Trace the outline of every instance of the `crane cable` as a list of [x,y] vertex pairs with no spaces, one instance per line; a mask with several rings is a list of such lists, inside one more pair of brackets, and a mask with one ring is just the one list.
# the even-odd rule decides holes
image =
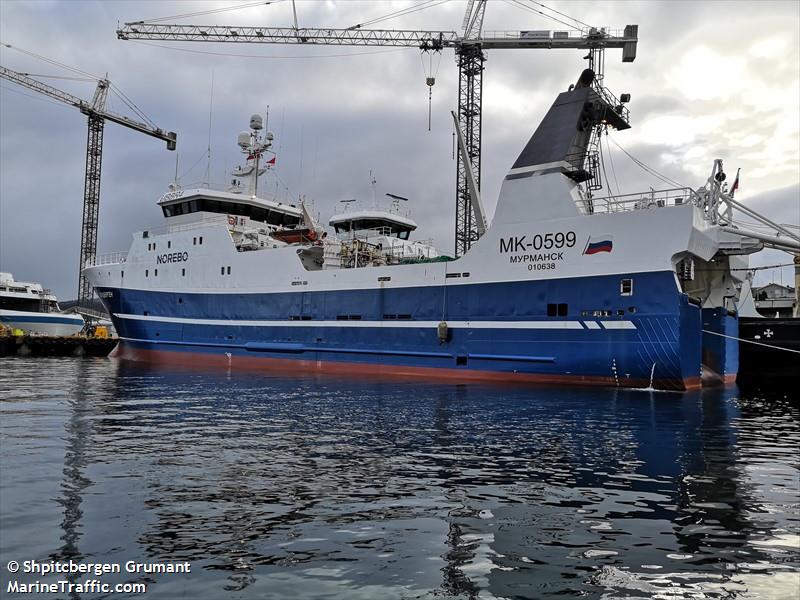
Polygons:
[[666,183],[680,188],[684,188],[688,187],[660,173],[632,155],[627,151],[615,140],[611,137],[611,141],[625,154],[636,164],[646,172]]
[[100,80],[101,78],[97,76],[57,61],[12,45],[4,42],[2,42],[2,46],[9,48],[51,64],[85,76],[96,82]]
[[136,105],[132,100],[125,95],[119,87],[114,84],[109,82],[112,90],[123,102],[127,106],[136,114],[154,129],[158,129],[155,123],[140,109]]
[[[428,131],[431,131],[432,92],[433,87],[441,64],[441,52],[438,50],[432,50],[424,49],[420,54],[421,63],[426,77],[426,84],[428,88],[429,94],[428,127]],[[429,62],[429,68],[426,69],[424,54],[428,54]],[[437,55],[436,65],[434,69],[434,54]]]
[[575,27],[574,23],[569,23],[558,18],[543,12],[521,2],[521,0],[502,0],[507,4],[526,10],[530,12],[535,13],[555,21],[570,28],[574,28]]
[[195,12],[154,18],[137,21],[136,23],[154,23],[169,20],[179,19],[231,11],[255,7],[256,6],[264,6],[284,1],[282,0],[262,0],[258,2],[251,2],[238,5]]
[[606,134],[605,138],[606,146],[607,153],[611,167],[612,173],[617,190],[617,195],[621,195],[621,189],[619,185],[615,170],[612,153],[611,152],[610,147],[608,143],[608,131],[606,128]]
[[95,82],[94,78],[84,77],[74,77],[53,75],[32,73],[26,72],[19,72],[23,75],[34,78],[52,79],[67,80],[76,81],[91,82]]
[[27,93],[20,90],[15,87],[9,87],[4,85],[0,85],[0,89],[5,91],[14,93],[34,99],[49,103],[59,107],[68,108],[72,109],[72,106],[59,101],[54,100],[47,96],[40,94]]
[[[600,135],[599,131],[596,135],[598,135],[599,139],[597,145],[597,150],[600,169],[602,170],[602,178],[606,181],[609,195],[614,201],[615,199],[606,170],[605,166],[604,153],[602,143],[602,139]],[[589,157],[587,152],[587,154],[587,160]],[[590,144],[591,147],[591,141]]]
[[[667,184],[682,188],[688,187],[683,185],[656,171],[629,153],[614,139],[610,138],[618,148],[630,158],[636,164],[646,172],[656,177]],[[773,227],[763,224],[755,223],[742,219],[731,219],[731,224],[743,225],[769,231],[774,231]],[[796,228],[800,228],[800,226],[793,224],[786,224],[781,226]],[[609,151],[609,157],[611,161],[613,170],[613,160]],[[777,266],[787,266],[785,265],[774,265]],[[610,136],[606,136],[608,141]]]
[[[83,77],[70,77],[50,75],[38,75],[26,73],[21,74],[28,76],[69,80],[98,82],[103,79],[92,74],[30,51],[2,42],[3,46],[17,51],[37,59],[78,74],[83,75]],[[154,129],[158,129],[154,122],[142,111],[136,105],[131,99],[126,96],[118,86],[109,81],[110,88],[122,101],[127,106],[138,116]]]
[[407,15],[449,2],[451,0],[424,0],[420,4],[395,11],[391,13],[365,21],[362,23],[358,23],[347,28],[348,29],[359,29],[363,27],[394,18]]
[[575,22],[588,28],[590,28],[590,25],[576,18],[561,12],[535,0],[529,0],[533,3],[547,10],[554,12]]

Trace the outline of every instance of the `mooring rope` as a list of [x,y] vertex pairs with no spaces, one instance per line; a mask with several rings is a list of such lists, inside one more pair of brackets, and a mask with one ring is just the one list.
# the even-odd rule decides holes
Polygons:
[[707,330],[701,330],[705,333],[708,333],[714,335],[720,336],[726,338],[757,345],[767,347],[772,349],[781,350],[794,353],[800,354],[800,350],[796,350],[782,347],[765,343],[748,340],[734,336],[725,335],[720,333]]

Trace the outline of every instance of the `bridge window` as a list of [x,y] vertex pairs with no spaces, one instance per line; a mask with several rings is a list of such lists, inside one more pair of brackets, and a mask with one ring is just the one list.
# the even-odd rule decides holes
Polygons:
[[208,198],[200,198],[193,200],[162,207],[163,215],[167,217],[194,213],[199,211],[248,217],[252,220],[267,223],[278,226],[296,226],[302,221],[299,215],[288,214],[282,211],[278,211],[263,207],[241,202],[222,201]]

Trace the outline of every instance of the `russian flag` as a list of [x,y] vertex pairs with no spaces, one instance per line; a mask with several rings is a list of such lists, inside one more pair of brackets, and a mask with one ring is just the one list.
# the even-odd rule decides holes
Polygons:
[[609,235],[602,235],[598,236],[590,236],[583,252],[584,255],[590,255],[602,252],[612,252],[613,248],[613,237]]

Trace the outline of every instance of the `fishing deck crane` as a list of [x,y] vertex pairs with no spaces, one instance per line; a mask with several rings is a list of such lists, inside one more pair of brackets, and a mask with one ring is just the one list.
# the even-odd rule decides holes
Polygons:
[[330,45],[396,46],[415,47],[423,51],[440,51],[446,48],[454,48],[459,69],[458,123],[467,153],[457,153],[455,254],[461,256],[480,235],[472,200],[467,169],[471,169],[478,193],[480,189],[481,155],[482,76],[486,57],[484,49],[589,49],[590,68],[598,72],[598,81],[602,81],[603,51],[607,48],[621,48],[623,63],[635,60],[638,40],[638,25],[627,25],[622,32],[613,32],[606,28],[591,27],[578,31],[514,31],[482,33],[483,19],[487,0],[468,0],[462,32],[438,30],[401,30],[365,29],[358,25],[347,28],[306,28],[290,27],[220,26],[183,25],[141,21],[125,23],[117,32],[118,38],[124,40],[142,40]]
[[82,271],[88,261],[96,257],[100,193],[100,187],[104,125],[107,120],[156,138],[166,142],[168,151],[176,150],[176,134],[114,113],[105,109],[106,99],[111,83],[107,78],[99,79],[92,100],[87,101],[34,79],[22,73],[0,66],[0,77],[59,101],[77,108],[88,117],[88,126],[86,162],[78,289],[78,306],[84,309],[88,308],[93,292],[91,285],[84,277]]

